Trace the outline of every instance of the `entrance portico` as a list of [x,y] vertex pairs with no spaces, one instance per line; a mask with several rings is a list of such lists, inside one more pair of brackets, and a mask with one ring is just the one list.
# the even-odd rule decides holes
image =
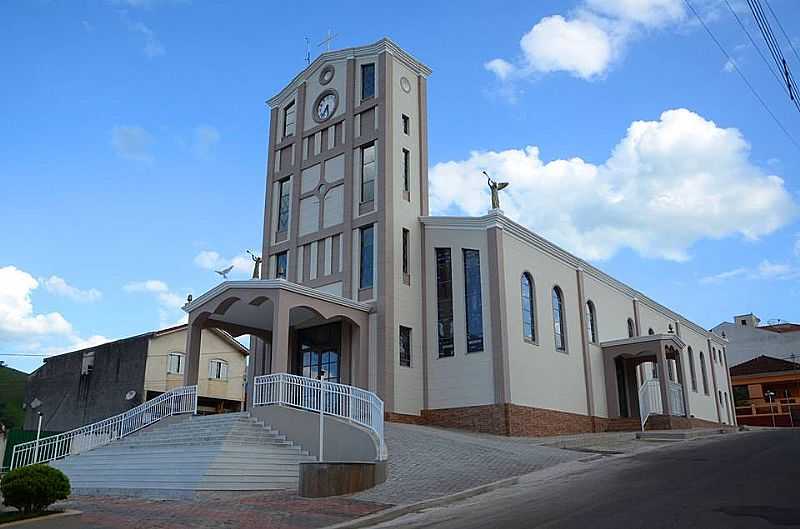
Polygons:
[[[672,426],[672,417],[691,417],[681,357],[685,344],[676,334],[658,334],[628,338],[600,343],[603,352],[606,384],[606,392],[609,418],[640,417],[643,423],[651,415],[662,415],[667,417],[667,423]],[[649,364],[651,369],[643,367]]]
[[[186,349],[185,385],[196,384],[198,376],[201,330],[209,328],[223,329],[234,337],[251,334],[251,354],[247,375],[248,388],[255,376],[272,373],[290,373],[323,378],[368,389],[369,373],[369,305],[300,285],[281,279],[226,281],[183,306],[189,315]],[[251,397],[248,390],[247,401]]]

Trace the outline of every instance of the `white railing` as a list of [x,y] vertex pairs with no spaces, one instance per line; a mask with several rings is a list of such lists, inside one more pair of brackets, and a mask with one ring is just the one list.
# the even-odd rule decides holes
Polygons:
[[384,403],[379,397],[370,391],[342,384],[323,381],[285,373],[279,373],[255,377],[253,392],[253,406],[274,405],[284,405],[333,416],[350,421],[367,429],[376,436],[379,444],[379,459],[386,459],[386,450],[384,442]]
[[639,404],[641,424],[642,431],[644,432],[645,424],[650,415],[659,414],[663,413],[659,381],[658,379],[649,379],[643,383],[639,390]]
[[187,413],[197,413],[197,386],[186,386],[173,389],[128,411],[92,424],[46,438],[18,444],[13,448],[11,464],[11,469],[38,463],[44,463],[90,450],[126,436],[160,420],[165,417]]
[[672,416],[685,416],[685,413],[682,384],[672,381],[667,381],[668,385],[668,393]]

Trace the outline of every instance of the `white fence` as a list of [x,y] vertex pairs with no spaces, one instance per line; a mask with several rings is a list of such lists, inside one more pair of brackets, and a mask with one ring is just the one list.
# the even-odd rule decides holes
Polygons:
[[386,453],[384,441],[384,403],[379,397],[370,391],[342,384],[323,381],[285,373],[279,373],[255,377],[253,392],[253,405],[258,406],[279,404],[337,417],[350,421],[368,429],[376,436],[379,442],[381,459],[385,459]]
[[682,385],[676,382],[671,381],[667,381],[668,385],[668,392],[671,410],[671,414],[675,416],[685,416],[685,411]]
[[11,469],[38,463],[44,463],[70,455],[78,454],[109,443],[115,439],[119,439],[158,421],[162,418],[185,413],[196,413],[197,405],[197,386],[186,386],[173,389],[128,411],[104,420],[53,436],[15,445],[12,454]]
[[658,379],[649,379],[643,384],[639,390],[639,404],[641,425],[643,431],[645,424],[650,415],[663,413],[659,381]]

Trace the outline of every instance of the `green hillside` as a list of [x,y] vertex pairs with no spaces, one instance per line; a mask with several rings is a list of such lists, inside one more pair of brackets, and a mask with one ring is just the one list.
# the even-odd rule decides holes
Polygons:
[[22,405],[24,398],[25,386],[28,376],[26,373],[1,365],[0,366],[0,421],[9,428],[22,428],[24,417],[24,412]]

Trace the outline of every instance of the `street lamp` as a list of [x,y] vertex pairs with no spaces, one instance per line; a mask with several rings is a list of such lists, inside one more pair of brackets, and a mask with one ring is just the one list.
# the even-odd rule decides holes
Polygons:
[[767,397],[770,404],[770,412],[772,419],[772,426],[774,427],[776,426],[775,421],[775,417],[773,409],[773,398],[775,395],[774,391],[768,390],[763,394]]

